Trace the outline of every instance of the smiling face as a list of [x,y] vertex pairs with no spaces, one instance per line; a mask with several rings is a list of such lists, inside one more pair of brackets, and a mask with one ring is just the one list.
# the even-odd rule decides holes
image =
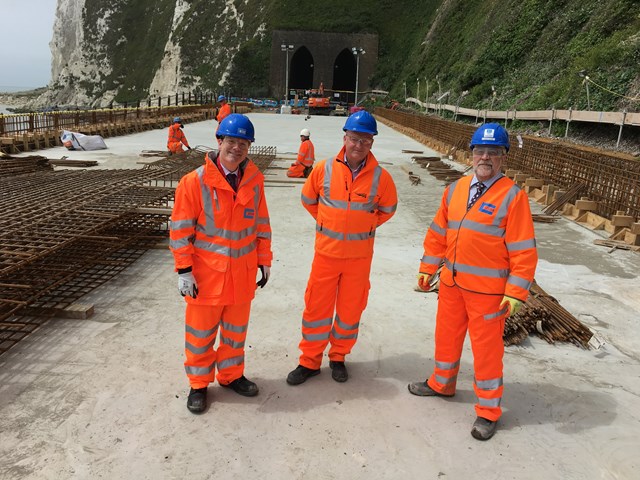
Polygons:
[[227,136],[222,139],[218,139],[219,151],[219,158],[222,165],[229,171],[234,172],[238,167],[241,162],[245,159],[250,147],[251,142],[245,139]]
[[506,157],[506,153],[504,147],[497,147],[478,145],[473,150],[473,169],[476,176],[479,181],[486,181],[498,174],[501,170],[503,162]]
[[351,131],[346,131],[343,140],[347,159],[353,168],[355,167],[363,161],[370,151],[374,140],[373,135],[366,133]]

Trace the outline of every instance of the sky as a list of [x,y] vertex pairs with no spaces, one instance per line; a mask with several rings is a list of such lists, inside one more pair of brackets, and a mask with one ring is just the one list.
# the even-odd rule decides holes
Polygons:
[[0,0],[0,4],[2,16],[2,41],[0,41],[0,86],[23,87],[39,87],[46,86],[51,78],[51,53],[48,45],[52,37],[54,20],[57,0]]

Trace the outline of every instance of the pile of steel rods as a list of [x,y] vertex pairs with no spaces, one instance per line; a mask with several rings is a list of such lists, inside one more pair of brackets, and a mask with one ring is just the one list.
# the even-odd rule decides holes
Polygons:
[[576,183],[569,188],[565,193],[561,195],[554,201],[543,209],[543,213],[548,214],[553,214],[562,208],[566,203],[571,201],[575,199],[580,191],[583,187],[583,184],[579,183]]

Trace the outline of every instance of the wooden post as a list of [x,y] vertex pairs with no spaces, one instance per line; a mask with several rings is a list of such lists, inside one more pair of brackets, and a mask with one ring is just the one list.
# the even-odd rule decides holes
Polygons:
[[616,147],[619,147],[620,142],[623,128],[626,117],[626,114],[627,112],[625,108],[622,113],[622,119],[620,125],[617,141]]

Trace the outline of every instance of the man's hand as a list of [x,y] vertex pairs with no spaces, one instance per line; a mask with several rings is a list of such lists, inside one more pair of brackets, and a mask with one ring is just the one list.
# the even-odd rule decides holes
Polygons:
[[263,288],[267,283],[269,279],[270,275],[270,268],[269,266],[259,265],[259,268],[261,272],[261,279],[256,283],[256,287],[258,287]]
[[417,277],[418,279],[418,288],[424,292],[428,292],[431,288],[430,283],[429,285],[430,276],[432,275],[425,273],[419,273]]
[[198,290],[196,281],[191,271],[183,273],[180,273],[178,277],[178,287],[179,291],[182,296],[190,296],[195,299],[198,294]]
[[521,300],[510,297],[505,295],[502,300],[500,306],[501,310],[507,304],[509,309],[507,313],[507,317],[517,314],[520,310],[522,306],[523,302]]

